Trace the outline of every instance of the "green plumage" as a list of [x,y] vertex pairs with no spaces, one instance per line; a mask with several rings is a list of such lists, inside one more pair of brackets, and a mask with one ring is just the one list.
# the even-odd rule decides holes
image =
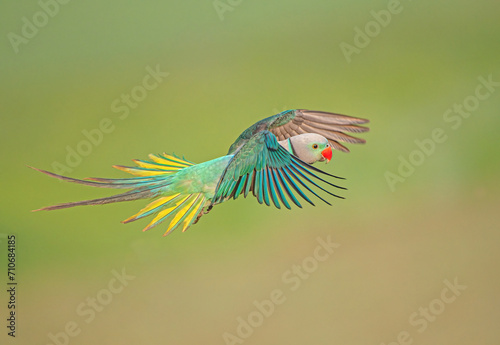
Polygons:
[[[182,224],[183,231],[196,222],[215,205],[223,202],[231,198],[236,199],[241,193],[245,197],[251,193],[255,196],[258,202],[290,209],[292,203],[300,207],[299,197],[314,205],[310,198],[302,190],[306,190],[328,204],[329,203],[311,188],[316,188],[330,195],[341,198],[318,184],[320,182],[333,187],[344,189],[321,178],[317,174],[336,177],[311,166],[281,146],[278,140],[284,140],[298,135],[314,133],[327,142],[334,148],[348,153],[348,149],[338,142],[362,143],[364,140],[350,136],[344,132],[364,132],[369,129],[358,125],[369,121],[337,114],[297,109],[286,111],[259,121],[244,131],[231,146],[227,155],[201,164],[196,164],[172,155],[150,155],[151,160],[134,160],[136,167],[114,166],[136,176],[131,178],[117,179],[93,178],[82,180],[67,177],[36,169],[57,179],[98,187],[131,189],[124,193],[105,198],[66,203],[43,208],[40,210],[53,210],[82,205],[93,205],[149,198],[155,199],[135,215],[125,220],[124,224],[149,216],[155,216],[144,230],[149,229],[168,219],[171,219],[166,235]],[[320,145],[300,141],[301,151],[311,153]],[[322,156],[308,161],[317,161]],[[330,147],[328,161],[332,154]]]

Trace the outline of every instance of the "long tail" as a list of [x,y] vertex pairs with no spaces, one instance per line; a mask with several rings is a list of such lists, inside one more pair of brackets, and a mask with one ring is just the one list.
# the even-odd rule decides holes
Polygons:
[[96,199],[65,203],[41,208],[33,211],[65,209],[71,207],[87,205],[96,205],[150,198],[157,198],[136,214],[121,222],[128,223],[152,215],[156,215],[143,231],[148,230],[169,218],[171,221],[164,236],[168,234],[182,224],[182,232],[196,221],[196,216],[201,213],[206,202],[206,198],[203,193],[186,194],[175,191],[172,187],[174,176],[181,169],[194,165],[195,164],[179,157],[166,154],[156,155],[150,154],[151,161],[139,160],[133,160],[137,165],[136,167],[112,166],[118,169],[130,173],[136,177],[117,179],[97,178],[75,179],[32,167],[29,167],[50,176],[61,180],[95,187],[121,189],[131,189],[127,192],[108,197]]

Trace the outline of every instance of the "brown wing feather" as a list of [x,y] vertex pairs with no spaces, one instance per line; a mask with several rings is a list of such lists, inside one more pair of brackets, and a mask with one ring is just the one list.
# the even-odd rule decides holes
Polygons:
[[320,111],[314,111],[302,109],[298,109],[294,111],[296,116],[290,121],[283,125],[268,129],[277,136],[278,140],[284,140],[292,136],[307,133],[316,133],[322,135],[327,138],[334,149],[349,153],[349,149],[339,142],[356,143],[365,143],[364,139],[357,138],[345,133],[361,133],[369,131],[368,127],[359,126],[369,122],[368,120],[339,114]]
[[348,148],[336,141],[330,140],[329,141],[329,142],[333,149],[335,149],[343,152],[348,153],[350,152]]
[[349,135],[339,131],[329,130],[325,130],[314,128],[306,124],[305,123],[302,127],[302,128],[310,133],[316,133],[321,135],[325,137],[330,140],[340,141],[350,143],[365,143],[365,140],[360,138],[353,137]]
[[307,124],[312,127],[318,128],[319,129],[332,130],[345,132],[356,133],[361,133],[369,131],[369,128],[361,126],[355,125],[330,125],[322,123],[312,122],[308,122]]
[[353,124],[364,124],[370,121],[366,119],[353,117],[340,114],[326,112],[320,111],[315,111],[300,109],[296,110],[297,115],[301,114],[303,118],[307,121],[318,122],[322,123],[335,124],[346,124],[344,125]]
[[[290,137],[291,135],[284,130],[282,132],[281,127],[277,127],[273,133],[274,134],[278,137],[278,140],[284,140]],[[284,139],[279,139],[279,138],[283,138]]]

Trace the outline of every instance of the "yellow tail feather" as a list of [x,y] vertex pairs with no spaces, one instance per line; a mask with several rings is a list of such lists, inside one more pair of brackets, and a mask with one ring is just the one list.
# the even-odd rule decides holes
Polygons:
[[174,230],[174,228],[178,226],[181,219],[186,215],[198,198],[196,197],[190,197],[191,200],[184,205],[175,215],[169,225],[164,235],[164,236],[168,234],[172,231]]
[[[174,193],[176,194],[161,197],[151,202],[145,207],[132,216],[121,222],[128,223],[150,215],[155,215],[152,220],[142,231],[146,231],[159,224],[169,218],[172,218],[164,236],[168,234],[182,224],[182,231],[184,231],[191,225],[195,218],[201,211],[206,204],[206,198],[203,193],[187,194]],[[149,154],[151,161],[137,160],[133,160],[137,167],[114,166],[115,168],[140,177],[168,176],[195,164],[178,157],[164,153],[159,155]]]
[[143,231],[146,231],[155,226],[165,219],[180,207],[190,196],[191,195],[187,195],[176,202],[174,206],[170,207],[159,212],[156,216],[148,225]]
[[138,219],[143,217],[145,213],[146,213],[164,204],[165,204],[174,199],[180,195],[179,193],[170,196],[162,197],[152,202],[142,209],[137,213],[123,221],[121,222],[123,223],[127,223]]
[[190,226],[193,221],[194,217],[195,217],[199,214],[203,207],[205,202],[205,198],[203,197],[198,197],[198,199],[199,199],[197,203],[192,209],[185,219],[183,223],[183,225],[182,232],[186,231],[186,229]]
[[150,153],[149,158],[155,162],[160,164],[174,166],[185,167],[192,166],[193,164],[189,162],[180,159],[166,154],[163,154],[162,156],[151,154]]
[[169,161],[173,161],[179,163],[183,165],[190,166],[195,164],[193,163],[175,156],[164,153],[160,155],[165,159]]
[[115,168],[119,170],[124,171],[131,174],[135,176],[143,177],[147,177],[165,175],[173,174],[184,168],[194,165],[193,163],[184,160],[174,156],[163,153],[165,154],[159,155],[150,154],[149,157],[152,161],[133,160],[137,167],[129,167],[117,165],[113,166]]

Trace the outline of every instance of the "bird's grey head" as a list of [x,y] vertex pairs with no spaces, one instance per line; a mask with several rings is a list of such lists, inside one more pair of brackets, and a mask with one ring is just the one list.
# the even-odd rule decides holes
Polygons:
[[326,160],[328,162],[331,160],[333,152],[331,146],[326,138],[321,135],[313,133],[308,133],[295,136],[280,142],[283,147],[303,161],[310,164],[320,161],[321,162]]

